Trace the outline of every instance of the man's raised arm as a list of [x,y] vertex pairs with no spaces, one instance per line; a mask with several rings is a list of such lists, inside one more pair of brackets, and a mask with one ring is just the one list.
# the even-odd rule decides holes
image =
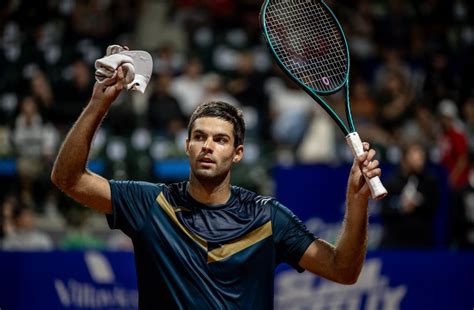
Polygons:
[[52,182],[62,191],[80,203],[103,213],[112,213],[111,194],[109,185],[106,179],[89,171],[86,166],[93,138],[96,131],[100,125],[109,108],[124,87],[124,73],[120,66],[117,71],[117,77],[113,84],[107,86],[96,83],[94,86],[93,93],[90,101],[77,120],[69,132],[62,145],[53,167],[51,178]]
[[346,201],[346,209],[342,232],[335,246],[323,240],[318,239],[310,245],[300,260],[299,265],[304,269],[333,281],[345,284],[352,284],[356,282],[361,271],[365,258],[367,248],[368,228],[368,201],[370,194],[370,190],[363,176],[364,174],[369,178],[382,175],[378,160],[373,159],[376,151],[370,149],[368,144],[364,142],[364,148],[366,152],[358,158],[355,159],[349,177]]

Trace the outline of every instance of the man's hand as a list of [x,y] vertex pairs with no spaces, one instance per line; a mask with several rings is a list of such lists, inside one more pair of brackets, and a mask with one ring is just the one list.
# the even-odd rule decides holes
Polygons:
[[107,84],[100,84],[97,82],[95,83],[92,96],[91,101],[98,102],[106,105],[107,109],[111,105],[113,101],[117,98],[121,91],[125,86],[125,75],[123,71],[122,67],[119,67],[116,73],[114,78]]
[[364,154],[354,159],[353,165],[350,173],[348,185],[348,194],[351,199],[355,199],[363,201],[368,199],[370,195],[370,190],[368,185],[365,180],[364,175],[369,179],[376,176],[381,176],[381,170],[379,167],[379,161],[374,158],[376,153],[375,150],[371,149],[369,143],[365,142],[363,143],[364,149]]

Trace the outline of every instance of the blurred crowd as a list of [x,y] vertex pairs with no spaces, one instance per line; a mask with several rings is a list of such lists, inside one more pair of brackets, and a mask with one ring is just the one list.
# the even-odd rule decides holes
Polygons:
[[[94,81],[94,61],[103,56],[108,45],[117,44],[149,51],[154,59],[153,77],[144,96],[124,91],[114,104],[94,141],[91,158],[95,168],[109,178],[130,178],[166,182],[174,180],[153,174],[154,162],[184,157],[183,148],[188,118],[198,104],[207,100],[223,100],[243,109],[247,127],[246,160],[236,172],[237,182],[264,194],[272,191],[270,170],[273,164],[314,163],[336,164],[349,162],[352,156],[336,126],[311,98],[286,78],[274,64],[261,35],[258,15],[262,0],[121,0],[62,0],[33,1],[9,0],[0,2],[0,121],[0,193],[3,247],[37,249],[95,247],[129,248],[129,243],[114,235],[101,238],[89,229],[90,214],[54,190],[49,180],[51,166],[61,141],[89,99]],[[464,247],[474,245],[474,90],[469,76],[474,68],[473,47],[474,38],[473,11],[467,0],[444,1],[440,0],[405,1],[404,0],[327,1],[341,21],[348,38],[351,54],[350,93],[352,112],[360,136],[374,145],[382,162],[397,167],[386,179],[391,196],[383,202],[381,215],[386,226],[382,246],[432,246],[432,224],[438,203],[438,183],[427,167],[434,165],[444,168],[449,189],[449,245]],[[53,237],[38,230],[33,217],[60,217],[59,232]],[[342,96],[335,94],[330,99],[336,110],[343,113]],[[15,158],[15,172],[11,171],[9,164]]]

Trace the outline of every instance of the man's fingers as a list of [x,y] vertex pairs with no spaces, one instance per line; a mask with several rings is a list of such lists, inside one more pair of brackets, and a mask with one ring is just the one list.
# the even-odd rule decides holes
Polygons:
[[376,155],[376,151],[372,149],[369,149],[371,150],[365,152],[361,155],[358,158],[359,163],[363,166],[368,166],[375,156]]
[[379,165],[379,161],[375,159],[376,160],[371,161],[367,167],[370,170],[377,168]]
[[376,176],[380,177],[381,175],[381,168],[377,168],[375,169],[369,170],[368,172],[364,172],[364,173],[368,178],[372,178]]
[[[371,175],[370,177],[377,175],[377,172],[373,172],[379,165],[379,161],[374,159],[377,152],[373,149],[369,149],[369,150],[364,152],[363,154],[358,157],[359,166],[363,173],[367,175],[368,177],[367,173],[370,173]],[[369,145],[368,143],[364,143],[364,148]]]
[[118,79],[121,83],[124,78],[124,74],[123,69],[121,66],[117,69],[117,73]]
[[365,166],[368,166],[375,156],[376,155],[376,151],[374,149],[370,149],[368,152],[366,159],[364,163]]
[[379,167],[379,161],[375,159],[376,160],[370,161],[368,165],[363,167],[362,170],[363,174],[367,176],[369,178],[371,178],[375,176],[380,176],[381,174],[381,170]]

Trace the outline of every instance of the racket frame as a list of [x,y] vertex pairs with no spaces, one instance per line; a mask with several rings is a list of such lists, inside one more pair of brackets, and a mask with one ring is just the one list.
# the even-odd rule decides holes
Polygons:
[[[350,105],[349,90],[350,54],[346,36],[340,23],[336,16],[330,8],[324,1],[320,0],[319,1],[327,12],[331,15],[343,39],[347,61],[347,68],[344,80],[341,84],[329,91],[317,91],[307,85],[291,73],[280,59],[274,48],[267,30],[266,14],[268,5],[271,0],[265,0],[260,13],[260,23],[264,36],[266,42],[277,64],[287,76],[316,101],[328,114],[336,123],[341,130],[345,134],[347,144],[349,145],[354,156],[358,157],[364,153],[362,142],[356,130],[352,116]],[[327,103],[321,96],[326,96],[334,94],[341,90],[343,88],[347,126],[339,116]],[[364,176],[369,185],[372,198],[379,200],[388,194],[379,177],[368,178]]]

